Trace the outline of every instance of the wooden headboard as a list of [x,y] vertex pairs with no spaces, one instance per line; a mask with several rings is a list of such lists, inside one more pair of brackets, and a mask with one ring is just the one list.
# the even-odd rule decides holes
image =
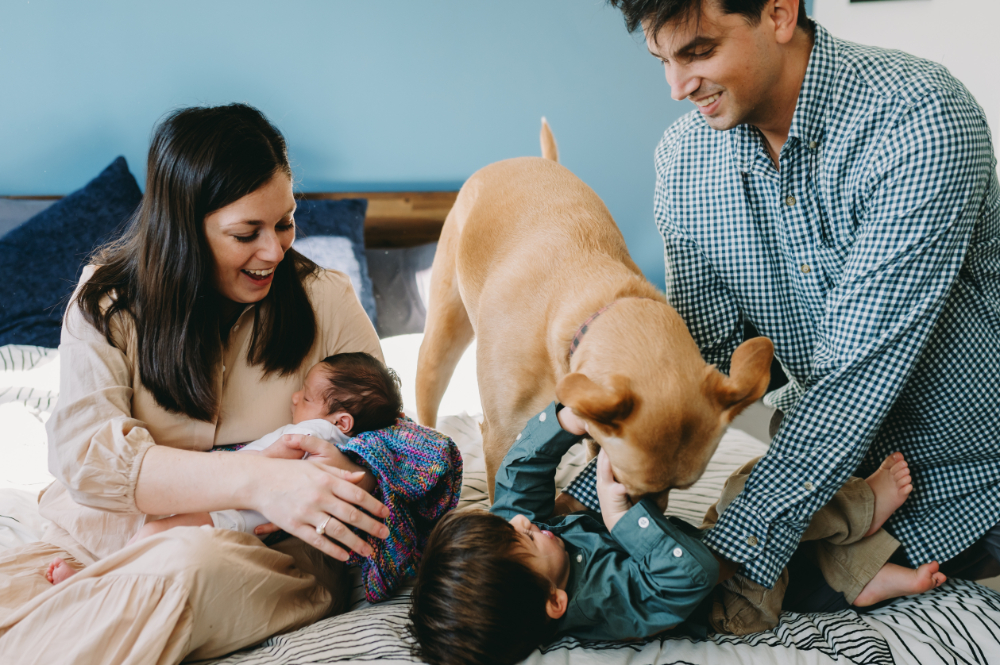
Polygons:
[[[299,198],[337,200],[349,198],[363,198],[369,200],[365,222],[365,242],[367,248],[389,248],[408,247],[436,241],[440,234],[441,227],[457,196],[458,191],[425,191],[421,192],[309,192],[298,194]],[[4,198],[28,200],[56,200],[62,196],[12,196]]]
[[457,197],[458,191],[428,191],[424,192],[368,192],[304,193],[299,196],[305,199],[330,199],[363,198],[369,200],[365,222],[365,244],[367,248],[383,248],[408,247],[436,241],[446,217]]

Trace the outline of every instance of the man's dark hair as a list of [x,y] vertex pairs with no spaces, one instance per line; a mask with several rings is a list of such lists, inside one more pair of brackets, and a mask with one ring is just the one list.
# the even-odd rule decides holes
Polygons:
[[403,407],[399,378],[396,373],[370,354],[362,352],[334,354],[321,361],[326,367],[329,384],[323,394],[330,414],[342,410],[354,416],[354,427],[350,433],[353,437],[364,432],[390,427],[397,422]]
[[431,533],[422,557],[411,598],[410,631],[416,642],[413,652],[416,657],[432,665],[510,665],[522,660],[552,636],[553,624],[546,612],[546,603],[551,594],[551,582],[522,562],[516,530],[501,517],[481,510],[454,511],[442,519]]
[[[608,0],[610,4],[622,11],[629,33],[641,29],[643,21],[648,19],[651,23],[651,32],[655,35],[666,24],[676,19],[686,19],[700,16],[702,6],[705,0]],[[707,0],[711,2],[717,2],[723,13],[742,15],[750,25],[756,25],[760,23],[762,13],[769,0]],[[805,0],[800,0],[797,22],[798,27],[810,29],[810,22],[805,13]]]

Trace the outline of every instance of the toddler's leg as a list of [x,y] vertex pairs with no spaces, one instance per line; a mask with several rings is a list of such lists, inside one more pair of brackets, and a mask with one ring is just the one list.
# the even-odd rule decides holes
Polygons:
[[750,460],[735,471],[726,481],[718,501],[707,510],[701,529],[710,529],[718,520],[719,516],[738,495],[743,491],[746,482],[753,468],[760,458],[759,457]]
[[940,572],[938,562],[931,562],[922,565],[916,569],[908,568],[887,562],[863,589],[853,602],[855,606],[864,607],[889,599],[926,592],[943,584],[948,578]]
[[887,458],[876,472],[866,479],[852,477],[834,496],[829,503],[816,513],[802,539],[823,541],[816,544],[816,562],[831,588],[843,593],[848,602],[854,604],[863,590],[879,573],[899,544],[893,537],[879,528],[906,499],[912,489],[908,468],[901,454],[895,453]]
[[778,624],[782,603],[789,580],[787,568],[780,575],[772,589],[764,587],[739,574],[723,582],[716,587],[712,610],[709,619],[712,629],[719,634],[746,635],[771,629]]
[[866,479],[851,477],[826,505],[815,513],[801,540],[806,541],[821,540],[838,545],[847,545],[858,541],[877,532],[892,513],[902,505],[912,490],[912,486],[907,464],[899,452],[888,456],[877,471]]

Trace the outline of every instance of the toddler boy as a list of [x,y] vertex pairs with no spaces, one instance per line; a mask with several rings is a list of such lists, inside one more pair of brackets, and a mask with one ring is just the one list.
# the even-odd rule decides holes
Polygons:
[[[526,658],[536,647],[565,634],[584,640],[621,640],[649,637],[682,623],[709,596],[720,579],[718,562],[701,540],[701,531],[675,518],[665,518],[650,498],[632,504],[602,451],[598,458],[597,492],[601,510],[554,517],[555,471],[564,453],[584,435],[585,423],[569,410],[553,404],[530,421],[509,452],[496,478],[495,500],[491,511],[460,511],[446,516],[430,535],[412,595],[411,619],[417,657],[433,665],[510,664]],[[863,582],[856,592],[841,588],[854,604],[863,605],[936,587],[946,580],[934,562],[913,570],[885,563],[898,544],[879,528],[913,489],[905,460],[897,452],[870,479],[855,479],[813,518],[807,537],[827,540],[832,547],[869,548],[867,558],[854,552],[847,560],[877,562],[851,574]],[[738,576],[724,587],[712,612],[711,624],[717,631],[744,634],[776,625],[784,588],[768,590]],[[719,505],[722,510],[741,490],[750,467],[744,467],[728,482]],[[713,506],[708,521],[718,517]]]

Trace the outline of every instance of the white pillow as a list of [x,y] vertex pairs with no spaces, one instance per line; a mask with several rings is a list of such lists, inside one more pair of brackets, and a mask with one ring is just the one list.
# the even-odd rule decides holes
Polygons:
[[346,273],[349,278],[357,296],[361,299],[361,271],[350,240],[344,237],[332,236],[317,236],[295,240],[294,249],[323,268],[336,270]]

